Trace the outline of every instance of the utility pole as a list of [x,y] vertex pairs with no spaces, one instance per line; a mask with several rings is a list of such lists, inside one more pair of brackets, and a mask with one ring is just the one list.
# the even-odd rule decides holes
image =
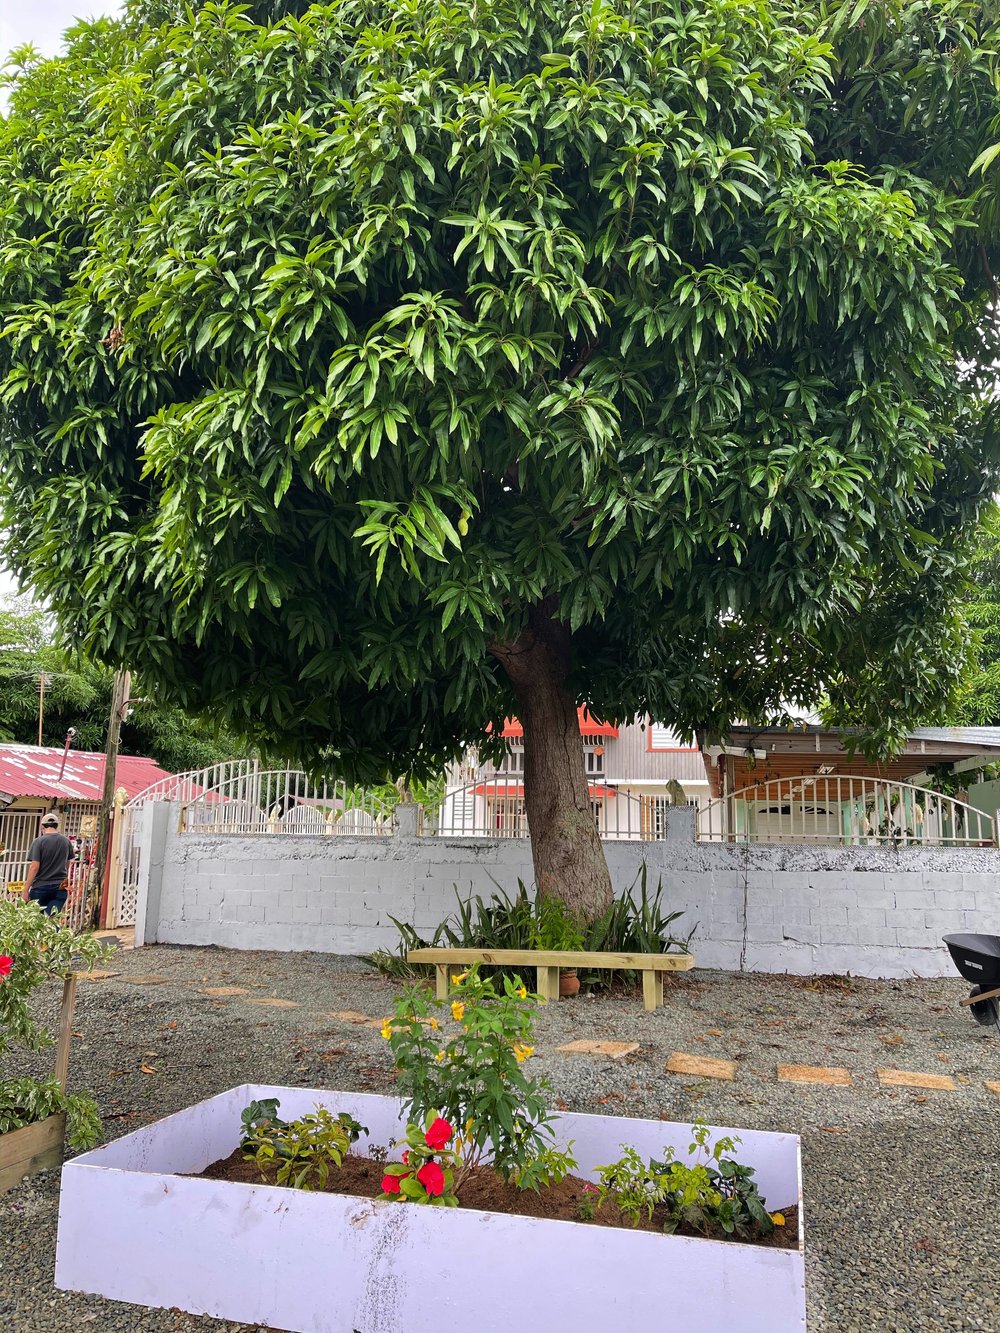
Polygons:
[[108,857],[110,823],[116,785],[116,774],[121,725],[127,711],[130,688],[130,674],[126,671],[117,671],[114,677],[105,751],[105,763],[102,795],[98,814],[96,850],[93,882],[96,886],[95,895],[95,909],[99,909],[103,890],[105,869]]
[[39,673],[39,701],[38,724],[38,742],[39,748],[42,744],[43,734],[43,710],[44,702],[45,674],[44,671]]

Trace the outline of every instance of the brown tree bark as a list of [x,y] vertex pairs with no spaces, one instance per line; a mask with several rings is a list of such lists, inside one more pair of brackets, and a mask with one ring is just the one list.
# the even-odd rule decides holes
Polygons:
[[597,831],[585,774],[576,701],[565,685],[572,659],[568,628],[553,619],[545,606],[531,608],[526,629],[514,641],[491,644],[491,652],[503,667],[514,688],[524,735],[525,772],[524,777],[525,803],[538,894],[561,899],[581,924],[592,920],[611,905],[613,892],[606,859]]

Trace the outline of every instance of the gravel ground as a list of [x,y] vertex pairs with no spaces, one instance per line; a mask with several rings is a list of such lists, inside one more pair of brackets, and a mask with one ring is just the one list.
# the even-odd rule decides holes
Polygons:
[[[962,981],[821,981],[701,970],[673,979],[663,1009],[647,1015],[637,993],[575,999],[540,1010],[536,1054],[561,1103],[577,1111],[685,1120],[697,1114],[712,1124],[795,1132],[802,1136],[807,1238],[809,1333],[922,1333],[940,1330],[1000,1332],[1000,1293],[995,1278],[995,1214],[1000,1187],[1000,1100],[983,1082],[1000,1079],[1000,1034],[975,1025],[958,1003],[967,991]],[[377,1028],[344,1022],[333,1011],[353,1009],[378,1018],[389,1011],[397,988],[356,960],[311,954],[249,953],[163,946],[116,953],[107,979],[81,984],[71,1074],[72,1087],[95,1091],[111,1138],[243,1081],[377,1091],[392,1089],[388,1049]],[[58,1200],[58,1173],[48,1172],[0,1197],[0,1326],[12,1333],[61,1333],[91,1326],[104,1333],[242,1329],[246,1326],[55,1291],[52,1284]],[[846,1066],[855,1077],[852,1087],[805,1087],[776,1081],[776,1064],[787,1063]],[[669,1075],[664,1064],[673,1050],[736,1061],[734,1082]],[[926,1092],[879,1087],[874,1070],[884,1067],[951,1074],[958,1090]],[[556,1045],[580,1038],[639,1042],[639,1050],[620,1061],[558,1054]],[[251,996],[205,995],[206,987],[246,987]],[[272,1007],[247,1001],[272,997],[298,1002],[296,1007]],[[58,998],[54,988],[42,1001],[53,1017]]]

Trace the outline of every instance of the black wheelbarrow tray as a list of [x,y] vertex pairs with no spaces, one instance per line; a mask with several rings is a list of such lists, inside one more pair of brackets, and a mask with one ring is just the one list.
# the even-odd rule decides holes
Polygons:
[[976,1021],[984,1025],[1000,1024],[1000,936],[980,934],[956,934],[943,937],[954,963],[962,977],[974,984],[969,997],[960,1002],[962,1006],[970,1008]]

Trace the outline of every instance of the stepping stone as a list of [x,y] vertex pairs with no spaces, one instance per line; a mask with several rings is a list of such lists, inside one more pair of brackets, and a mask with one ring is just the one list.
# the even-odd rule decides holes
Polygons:
[[930,1073],[877,1068],[876,1072],[880,1085],[886,1086],[938,1090],[957,1090],[955,1082],[950,1076]]
[[88,972],[76,972],[78,980],[83,981],[102,981],[119,975],[119,973],[112,971],[93,970]]
[[316,1014],[316,1018],[329,1018],[355,1025],[367,1025],[381,1028],[385,1020],[366,1015],[356,1011],[321,1011]]
[[779,1064],[777,1068],[778,1081],[811,1084],[818,1084],[826,1086],[850,1086],[853,1078],[847,1069],[838,1067],[821,1067],[791,1064]]
[[578,1040],[555,1048],[557,1052],[573,1055],[580,1055],[603,1056],[613,1060],[617,1060],[638,1050],[640,1044],[636,1042],[625,1042]]
[[986,1088],[991,1092],[1000,1097],[1000,1082],[994,1081],[986,1081],[985,1084]]
[[142,986],[147,985],[152,986],[164,984],[169,984],[171,979],[157,975],[143,975],[141,976],[123,976],[122,980],[128,983]]
[[731,1081],[735,1078],[735,1062],[689,1054],[674,1051],[666,1063],[667,1072]]
[[245,1002],[263,1006],[282,1008],[289,1008],[300,1007],[299,1002],[292,1001],[287,999],[275,997],[255,997],[247,996]]
[[204,987],[199,992],[211,996],[235,996],[246,995],[250,993],[248,989],[236,986]]

